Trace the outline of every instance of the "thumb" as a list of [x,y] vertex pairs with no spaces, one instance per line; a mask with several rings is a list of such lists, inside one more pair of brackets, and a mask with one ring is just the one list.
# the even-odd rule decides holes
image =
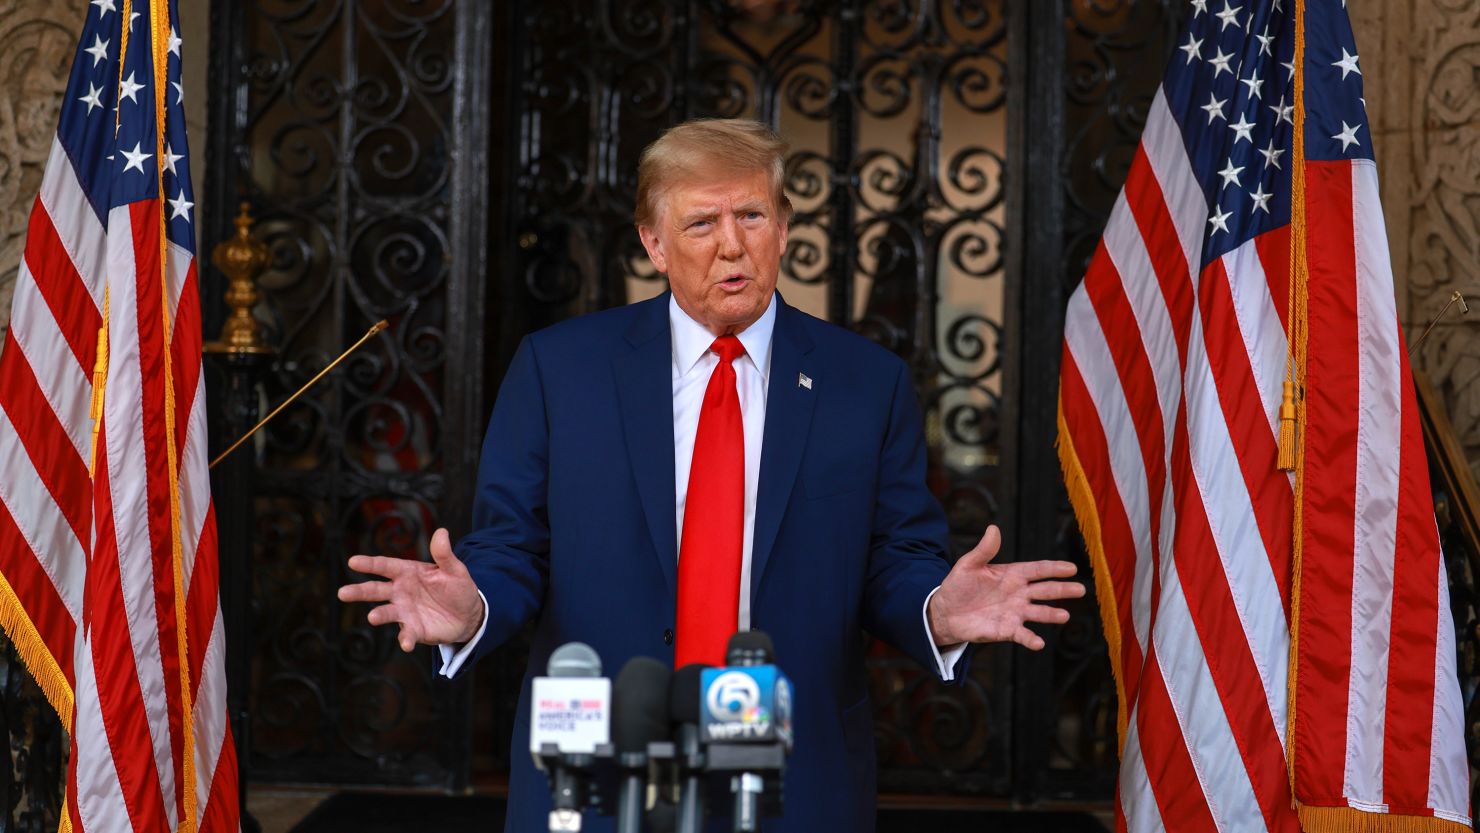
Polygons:
[[959,560],[968,561],[973,565],[985,565],[993,561],[1000,550],[1001,542],[1000,530],[994,525],[989,525],[977,545]]
[[430,553],[435,564],[442,569],[453,569],[462,565],[452,549],[449,534],[445,528],[439,528],[434,533],[430,542]]

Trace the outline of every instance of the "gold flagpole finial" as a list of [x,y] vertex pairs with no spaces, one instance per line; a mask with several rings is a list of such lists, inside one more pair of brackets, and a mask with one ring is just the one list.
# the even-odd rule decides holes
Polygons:
[[254,222],[248,202],[242,202],[234,222],[238,231],[234,237],[217,245],[212,252],[212,262],[227,276],[229,283],[224,298],[231,310],[217,340],[204,345],[205,352],[233,354],[263,354],[273,352],[261,339],[260,326],[252,311],[261,299],[255,281],[269,262],[268,247],[251,232]]

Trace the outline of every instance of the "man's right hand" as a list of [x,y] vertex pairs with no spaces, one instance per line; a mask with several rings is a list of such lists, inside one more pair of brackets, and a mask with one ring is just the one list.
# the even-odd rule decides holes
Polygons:
[[447,530],[438,528],[429,542],[433,563],[393,557],[353,555],[347,563],[351,570],[380,577],[386,580],[355,583],[340,587],[337,594],[340,601],[381,603],[369,610],[367,618],[371,625],[399,623],[398,643],[403,651],[411,652],[418,642],[436,645],[465,643],[476,634],[484,616],[483,603],[476,586],[464,564],[453,554]]

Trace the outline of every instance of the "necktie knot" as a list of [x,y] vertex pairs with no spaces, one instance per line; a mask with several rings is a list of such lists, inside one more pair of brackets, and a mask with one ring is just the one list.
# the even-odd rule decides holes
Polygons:
[[745,353],[745,348],[738,338],[732,335],[718,337],[712,344],[710,350],[718,355],[722,363],[729,363]]

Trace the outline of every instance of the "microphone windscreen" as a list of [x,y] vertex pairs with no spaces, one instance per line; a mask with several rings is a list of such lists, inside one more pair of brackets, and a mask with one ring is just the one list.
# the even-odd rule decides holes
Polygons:
[[550,656],[547,667],[547,677],[600,677],[602,673],[602,663],[596,651],[587,644],[579,642],[571,642],[558,647]]
[[711,667],[705,664],[693,663],[680,668],[674,673],[669,694],[669,720],[675,724],[698,724],[700,720],[700,703],[702,695],[702,674],[705,669]]
[[645,752],[649,742],[666,740],[670,736],[668,724],[668,695],[672,673],[667,665],[649,657],[635,657],[625,665],[616,680],[613,692],[612,717],[612,741],[618,753]]
[[770,664],[774,655],[774,649],[772,641],[766,633],[756,630],[736,632],[729,641],[726,653],[726,664],[733,666],[746,666]]

